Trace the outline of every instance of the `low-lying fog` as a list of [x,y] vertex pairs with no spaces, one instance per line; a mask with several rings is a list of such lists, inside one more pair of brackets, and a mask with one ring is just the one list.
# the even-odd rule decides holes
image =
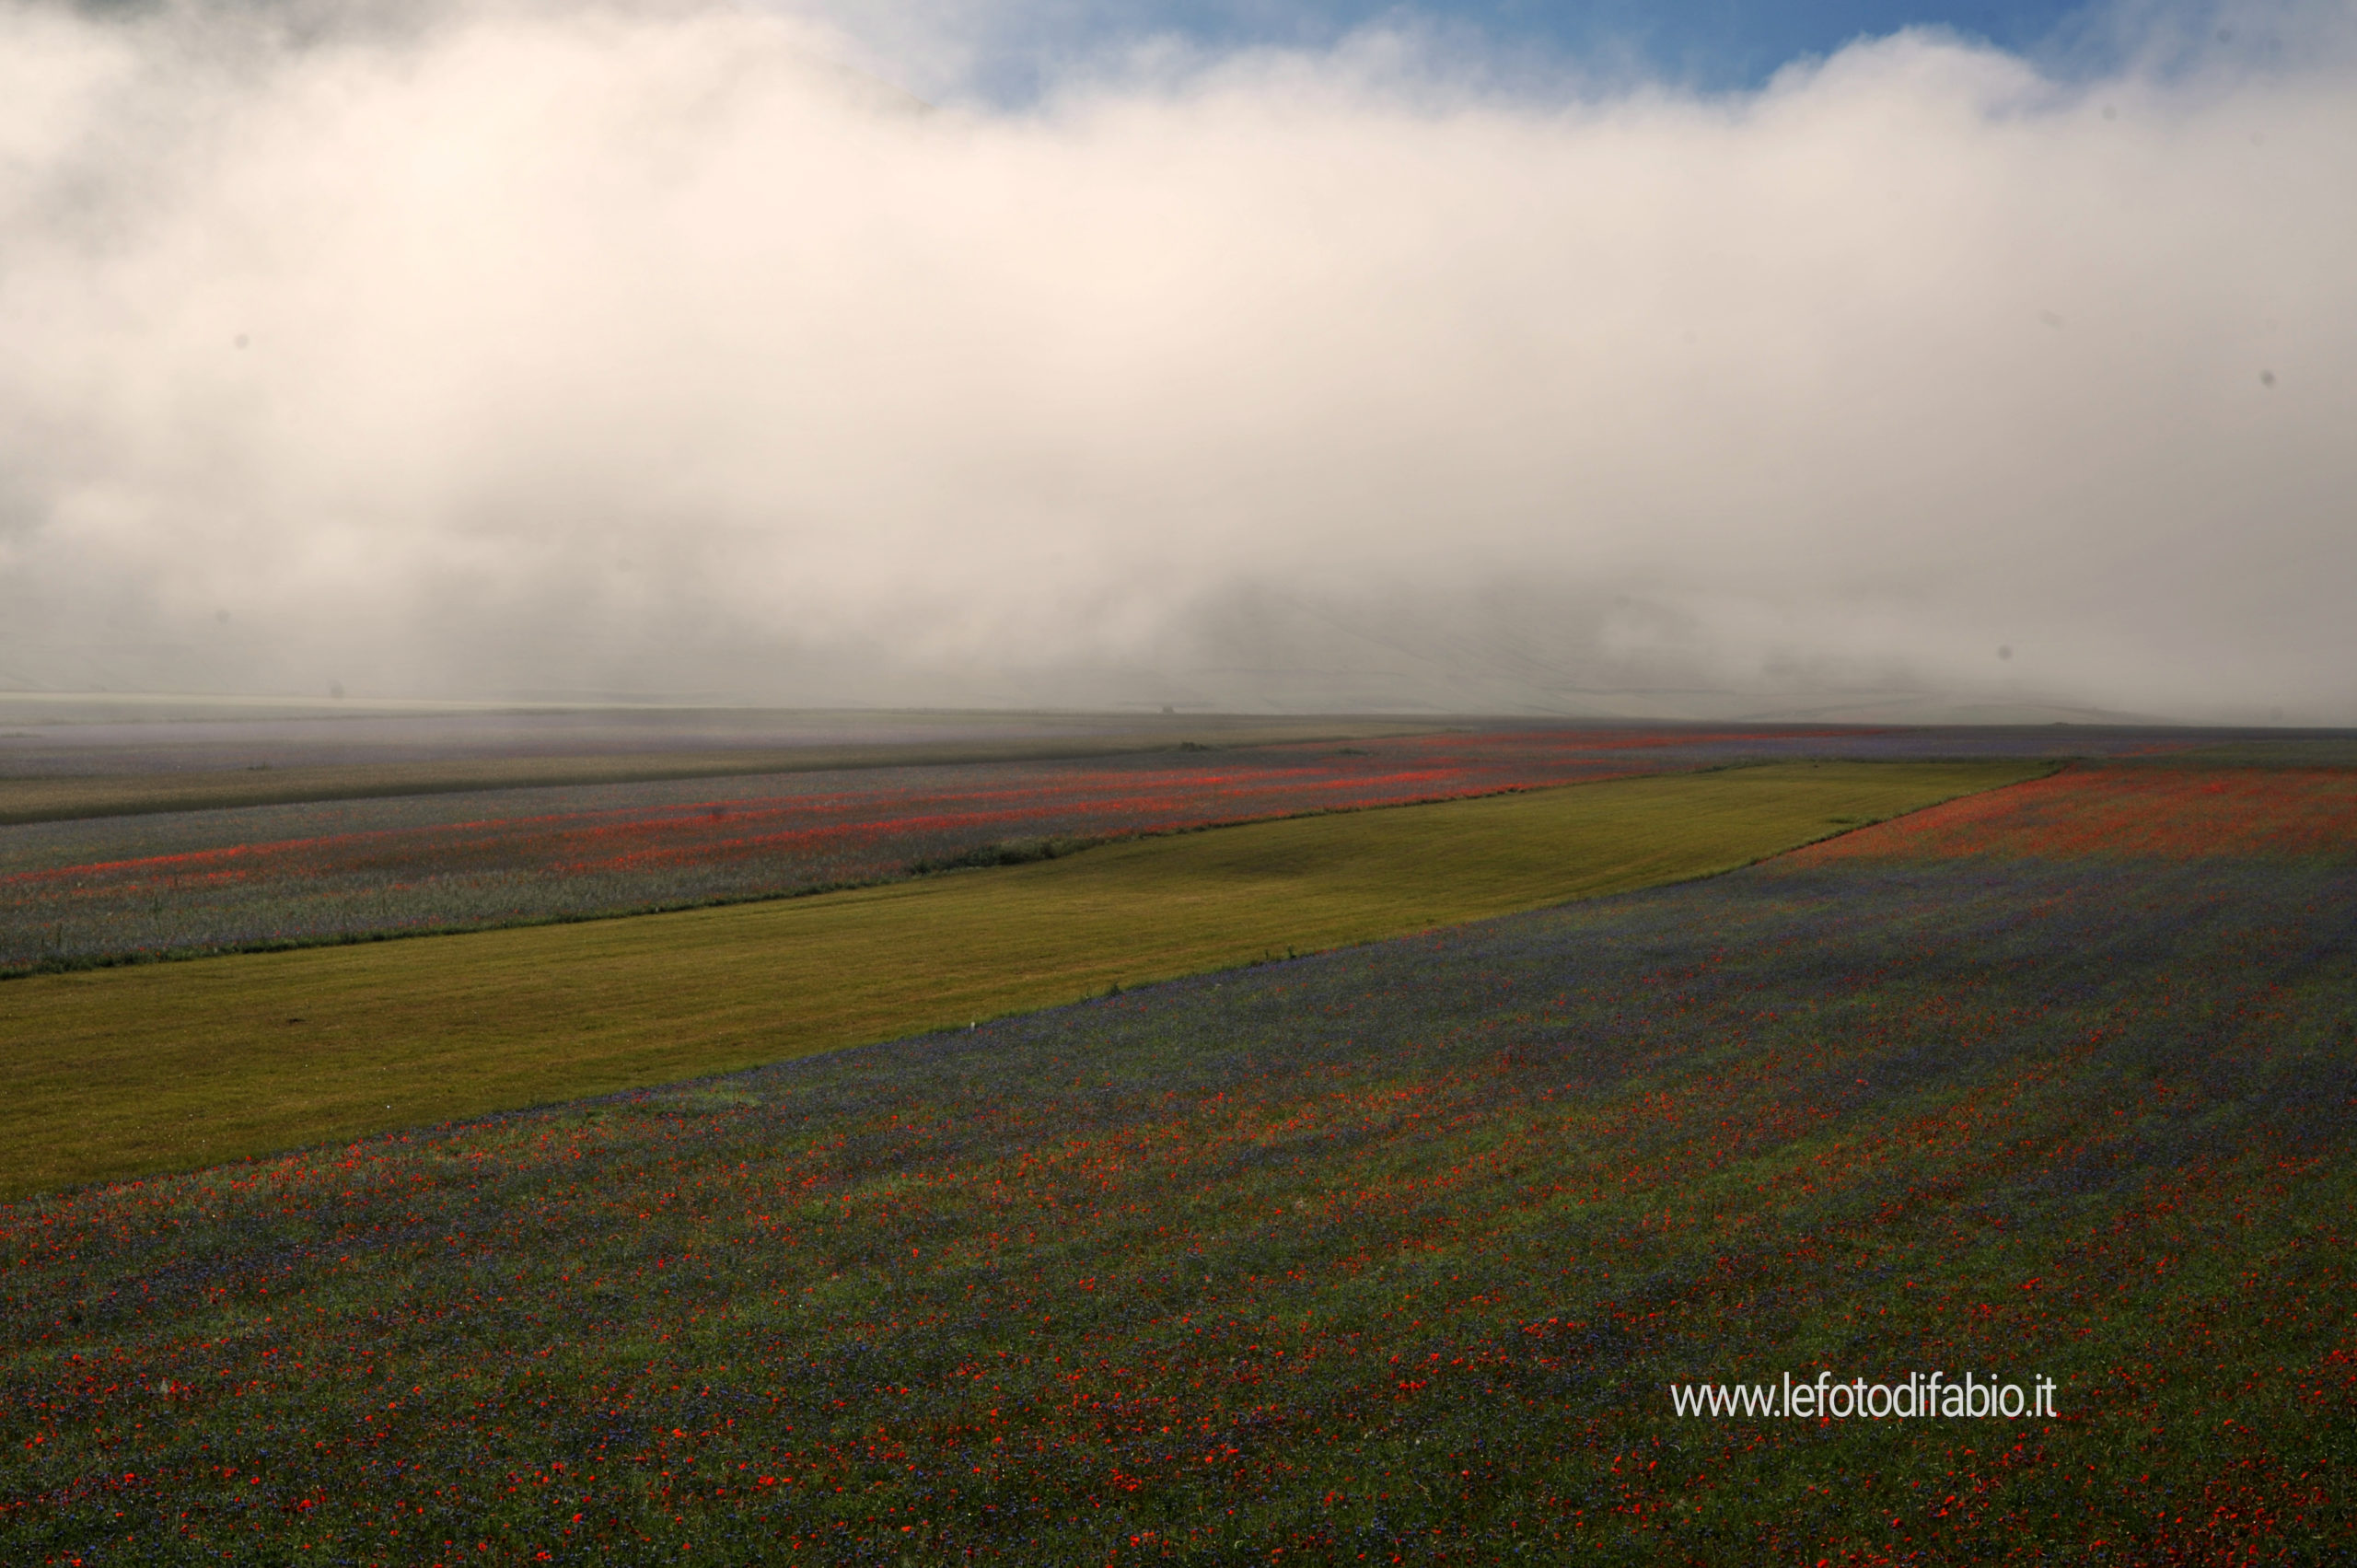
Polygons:
[[1324,52],[1154,52],[1069,68],[1037,103],[995,107],[926,64],[903,74],[822,23],[728,4],[5,6],[0,21],[0,687],[462,697],[636,694],[781,703],[1473,709],[1641,715],[2019,717],[2104,712],[2316,723],[2357,721],[2357,13],[2343,0],[2121,21],[2127,64],[2074,75],[1930,33],[1866,41],[1746,93],[1518,73],[1413,29],[1363,32]]

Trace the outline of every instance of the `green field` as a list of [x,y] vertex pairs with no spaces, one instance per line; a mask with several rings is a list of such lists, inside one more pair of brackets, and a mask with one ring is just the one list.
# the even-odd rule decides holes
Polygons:
[[248,1155],[730,1070],[1059,1004],[1107,990],[1716,873],[1855,826],[2048,772],[2046,763],[1837,763],[1768,766],[1629,780],[1432,805],[1303,818],[1107,845],[1073,857],[810,898],[591,923],[34,977],[0,984],[0,1064],[11,1086],[0,1114],[0,1198],[100,1179],[208,1165]]

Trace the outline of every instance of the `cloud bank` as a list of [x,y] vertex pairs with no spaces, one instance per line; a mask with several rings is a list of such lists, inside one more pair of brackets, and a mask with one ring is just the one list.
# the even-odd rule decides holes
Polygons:
[[1534,86],[1392,31],[1318,52],[1147,53],[1074,75],[1034,108],[930,107],[838,64],[861,50],[822,21],[720,5],[520,5],[435,11],[166,5],[126,12],[13,4],[0,18],[0,686],[485,695],[604,691],[779,702],[1412,707],[1681,714],[2058,703],[2186,716],[2357,723],[2357,11],[2278,7],[2197,35],[2158,28],[2131,65],[2073,80],[1938,34],[1866,41],[1742,95]]

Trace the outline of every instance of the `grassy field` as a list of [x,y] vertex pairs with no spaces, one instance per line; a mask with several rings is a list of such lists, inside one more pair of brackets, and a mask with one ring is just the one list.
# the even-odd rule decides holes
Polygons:
[[718,1072],[1033,1009],[1124,986],[1720,872],[1854,826],[2047,772],[2045,763],[1796,764],[1641,779],[1429,806],[1306,818],[1105,846],[1071,858],[814,898],[631,919],[29,978],[0,984],[0,1065],[12,1087],[0,1109],[0,1193],[8,1197]]

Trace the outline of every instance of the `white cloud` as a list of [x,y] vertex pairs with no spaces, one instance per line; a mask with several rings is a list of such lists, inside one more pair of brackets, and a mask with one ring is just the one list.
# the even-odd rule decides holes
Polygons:
[[1856,686],[2035,696],[2154,711],[2357,720],[2356,574],[2357,89],[2346,7],[2274,16],[2310,40],[2289,64],[2237,47],[2068,84],[1934,35],[1870,41],[1740,97],[1491,91],[1379,34],[1329,52],[1161,60],[1070,84],[1033,111],[921,108],[827,63],[855,52],[817,24],[721,7],[527,6],[378,26],[360,12],[310,12],[297,42],[198,7],[108,22],[43,6],[0,11],[0,681],[466,691],[616,686],[800,700],[1348,701],[1644,706],[1604,689],[1722,690],[1678,711],[1772,707]]

